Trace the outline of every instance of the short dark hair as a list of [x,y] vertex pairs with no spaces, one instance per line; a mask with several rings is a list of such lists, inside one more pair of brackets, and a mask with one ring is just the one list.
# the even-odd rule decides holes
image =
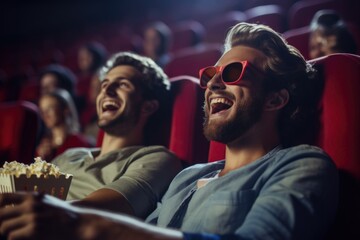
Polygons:
[[144,99],[151,100],[157,100],[159,103],[159,108],[150,118],[145,129],[145,138],[150,137],[152,133],[158,129],[165,118],[170,117],[171,98],[170,97],[170,82],[168,77],[160,67],[150,58],[133,53],[129,52],[121,52],[114,55],[109,59],[104,67],[100,71],[99,76],[101,82],[107,73],[112,69],[118,66],[125,65],[132,66],[140,72],[141,76],[139,80],[140,82],[140,86]]
[[94,72],[98,70],[99,68],[103,66],[106,60],[107,55],[107,51],[103,45],[101,43],[97,42],[90,42],[83,46],[84,50],[85,49],[92,55],[93,59],[93,61],[90,67],[90,70]]
[[239,23],[229,31],[225,41],[225,51],[239,45],[243,45],[254,48],[262,52],[267,58],[262,69],[268,76],[265,81],[265,89],[267,92],[278,91],[285,88],[289,93],[289,101],[280,113],[278,126],[282,139],[284,145],[290,144],[294,140],[300,132],[296,131],[304,127],[305,122],[311,119],[317,111],[317,103],[321,94],[318,87],[314,87],[320,82],[316,80],[317,76],[316,71],[304,58],[296,48],[288,44],[277,32],[266,26],[258,24],[243,23]]
[[40,80],[44,75],[48,74],[52,74],[55,75],[58,81],[58,88],[64,89],[68,91],[72,97],[73,96],[75,95],[75,89],[76,81],[77,83],[76,77],[72,71],[66,67],[58,64],[52,64],[47,66],[42,70],[40,76]]
[[153,22],[148,25],[147,25],[146,29],[154,29],[157,33],[160,38],[160,45],[157,51],[157,54],[161,55],[167,53],[170,47],[172,38],[172,33],[170,29],[165,23],[160,21],[155,21],[157,22]]

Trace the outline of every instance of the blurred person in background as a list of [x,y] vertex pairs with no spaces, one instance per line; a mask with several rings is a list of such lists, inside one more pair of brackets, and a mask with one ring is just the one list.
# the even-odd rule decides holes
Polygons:
[[65,89],[72,96],[76,95],[75,94],[75,87],[77,83],[77,81],[76,77],[72,71],[64,66],[56,64],[53,64],[48,66],[43,69],[40,75],[40,93],[41,95],[47,93],[54,91],[54,90],[59,88],[61,89]]
[[107,51],[104,46],[100,43],[96,42],[91,42],[87,44],[86,44],[79,49],[78,54],[78,65],[79,71],[78,75],[81,76],[88,76],[92,77],[100,67],[102,67],[106,60],[107,56]]
[[[78,54],[78,70],[77,74],[78,80],[77,89],[78,93],[84,100],[84,107],[80,114],[81,131],[86,132],[86,135],[90,134],[90,139],[94,140],[94,135],[98,132],[93,130],[96,130],[96,109],[94,104],[98,92],[99,84],[92,79],[98,79],[97,74],[99,70],[104,64],[106,60],[107,56],[107,50],[101,43],[97,42],[91,42],[84,45],[79,49]],[[93,127],[92,132],[93,133],[89,133],[89,129],[87,129],[89,124]]]
[[311,59],[320,57],[334,53],[348,53],[357,54],[357,48],[355,40],[346,23],[335,10],[319,10],[314,16],[311,22],[310,28],[311,30],[309,42],[309,55]]
[[55,89],[42,95],[39,100],[39,106],[41,117],[45,126],[45,132],[40,140],[40,142],[36,149],[37,155],[46,160],[50,161],[55,157],[62,153],[69,148],[78,147],[88,147],[92,146],[88,140],[80,132],[80,128],[77,111],[71,96],[65,89]]
[[91,80],[97,72],[104,64],[106,60],[107,56],[107,51],[105,47],[101,43],[97,42],[91,42],[86,44],[79,48],[78,53],[78,57],[77,61],[78,65],[78,72],[76,72],[78,79],[78,84],[77,89],[80,95],[84,97],[88,102],[88,96],[90,84]]
[[144,31],[143,48],[143,54],[148,57],[152,59],[162,68],[168,63],[170,59],[169,52],[171,41],[172,34],[170,28],[164,23],[159,21],[149,24]]
[[63,89],[67,91],[70,95],[72,99],[75,104],[77,112],[81,113],[85,105],[85,103],[83,99],[77,95],[76,89],[77,83],[77,79],[74,73],[68,68],[64,66],[57,64],[51,64],[46,67],[41,71],[40,78],[40,96],[44,94],[52,92],[57,89]]

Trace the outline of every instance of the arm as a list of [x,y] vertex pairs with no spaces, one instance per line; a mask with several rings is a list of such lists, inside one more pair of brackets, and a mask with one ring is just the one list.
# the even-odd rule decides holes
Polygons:
[[[68,203],[47,195],[43,196],[36,194],[0,194],[0,232],[10,240],[23,238],[32,239],[81,239],[98,239],[111,240],[115,239],[150,240],[179,240],[183,239],[181,231],[169,230],[152,226],[135,219],[122,215],[96,210],[75,207]],[[16,205],[6,207],[9,203]]]
[[115,212],[119,212],[130,215],[135,215],[134,211],[132,207],[126,198],[120,193],[116,191],[109,189],[102,188],[90,194],[82,200],[70,202],[75,206],[87,207],[106,210]]
[[[106,185],[101,189],[94,192],[87,196],[82,202],[96,202],[97,206],[105,206],[105,209],[115,212],[123,212],[124,208],[119,205],[125,202],[128,206],[125,209],[131,209],[132,215],[142,218],[145,218],[156,207],[156,203],[160,200],[173,178],[181,169],[180,163],[175,156],[162,150],[156,150],[152,152],[148,150],[144,150],[132,157],[125,171],[118,179],[111,183]],[[103,199],[102,193],[106,193],[107,199]]]

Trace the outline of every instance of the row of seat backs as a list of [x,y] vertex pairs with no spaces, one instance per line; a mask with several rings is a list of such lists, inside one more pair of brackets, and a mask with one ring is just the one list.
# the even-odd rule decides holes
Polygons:
[[[360,143],[360,127],[358,123],[360,119],[359,103],[360,77],[360,56],[348,54],[334,54],[313,61],[315,67],[323,74],[324,88],[323,96],[321,100],[321,129],[316,133],[317,139],[315,143],[326,150],[333,158],[339,167],[347,170],[360,178],[360,151],[357,147]],[[203,91],[199,86],[196,78],[184,75],[171,78],[172,85],[173,109],[171,120],[161,131],[168,132],[157,135],[168,140],[160,140],[184,160],[189,163],[219,160],[224,158],[224,146],[218,143],[210,142],[209,158],[199,152],[206,152],[207,143],[202,134],[202,119]],[[9,159],[25,161],[32,158],[31,154],[25,158],[21,155],[26,152],[33,153],[31,149],[35,144],[32,140],[36,134],[39,119],[37,106],[26,102],[18,102],[16,103],[3,103],[0,108],[1,114],[1,136],[0,143],[2,155],[9,154]],[[12,148],[17,151],[4,150]]]

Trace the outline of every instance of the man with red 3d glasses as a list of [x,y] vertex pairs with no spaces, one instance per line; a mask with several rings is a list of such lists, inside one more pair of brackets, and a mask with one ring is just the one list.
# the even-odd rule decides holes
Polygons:
[[40,239],[54,237],[49,226],[61,227],[61,239],[232,239],[320,239],[324,236],[335,216],[338,196],[338,182],[337,169],[331,160],[321,149],[307,145],[291,146],[292,138],[296,138],[300,126],[304,126],[305,116],[311,116],[317,104],[310,104],[316,97],[310,90],[315,76],[314,69],[308,64],[297,50],[287,44],[279,35],[269,28],[261,25],[240,23],[233,27],[227,35],[224,53],[215,66],[200,70],[200,86],[206,88],[204,110],[205,114],[204,133],[208,139],[226,143],[226,160],[200,165],[196,165],[186,169],[177,175],[155,211],[149,215],[145,223],[126,216],[82,208],[77,208],[48,196],[12,194],[1,195],[1,205],[14,204],[14,207],[2,208],[0,212],[1,232],[13,239],[20,237]]

